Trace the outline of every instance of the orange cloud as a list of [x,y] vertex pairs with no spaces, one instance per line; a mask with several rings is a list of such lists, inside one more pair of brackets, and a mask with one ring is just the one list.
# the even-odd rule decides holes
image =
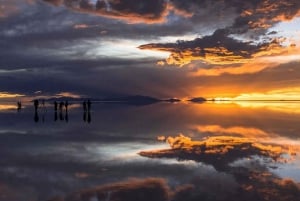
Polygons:
[[242,136],[250,138],[260,139],[267,138],[271,138],[272,136],[273,135],[257,128],[247,127],[242,127],[238,126],[225,128],[218,125],[200,125],[202,126],[197,125],[192,127],[196,127],[196,130],[203,133],[206,132],[220,135],[225,134],[235,135]]
[[256,45],[256,44],[249,42],[244,42],[230,37],[226,30],[216,30],[212,35],[203,37],[204,38],[198,38],[192,41],[177,41],[177,43],[167,43],[163,44],[157,43],[148,44],[139,46],[140,49],[145,50],[154,50],[158,51],[171,52],[170,56],[166,59],[166,63],[170,65],[177,65],[182,66],[198,60],[208,64],[219,65],[239,64],[248,63],[253,60],[260,57],[267,56],[279,55],[284,53],[288,51],[288,48],[282,46],[283,40],[281,39],[274,39],[268,42],[261,43]]

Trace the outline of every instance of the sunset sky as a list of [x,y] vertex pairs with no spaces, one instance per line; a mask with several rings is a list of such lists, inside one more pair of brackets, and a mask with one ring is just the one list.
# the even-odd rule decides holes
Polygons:
[[46,96],[103,97],[140,94],[163,98],[175,97],[182,98],[194,97],[217,98],[233,98],[237,100],[260,99],[280,99],[291,100],[300,99],[300,0],[294,0],[118,0],[0,0],[0,99],[30,97],[37,95]]

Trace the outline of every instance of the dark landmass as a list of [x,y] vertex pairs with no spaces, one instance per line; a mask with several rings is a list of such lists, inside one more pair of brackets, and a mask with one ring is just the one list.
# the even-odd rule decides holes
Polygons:
[[171,99],[166,99],[162,101],[173,103],[182,101],[181,100],[176,98],[169,98]]
[[208,100],[204,99],[206,98],[200,97],[196,97],[189,100],[189,101],[197,103],[202,103]]
[[98,101],[101,99],[87,98],[81,98],[65,97],[61,97],[57,98],[53,98],[45,99],[46,102],[52,102],[56,101],[58,102],[63,101],[76,102],[80,102],[85,101],[89,99],[91,101]]
[[120,103],[138,105],[143,105],[155,103],[161,101],[161,100],[152,97],[139,95],[135,95],[133,96],[116,97],[106,98],[81,98],[65,97],[61,97],[55,98],[43,99],[47,102],[52,102],[56,101],[58,102],[63,101],[76,102],[80,102],[84,101],[89,100],[93,102],[110,103]]
[[160,100],[152,97],[139,95],[135,95],[133,96],[129,96],[113,98],[108,98],[102,99],[98,102],[113,103],[119,103],[133,105],[146,105],[156,103],[162,101]]

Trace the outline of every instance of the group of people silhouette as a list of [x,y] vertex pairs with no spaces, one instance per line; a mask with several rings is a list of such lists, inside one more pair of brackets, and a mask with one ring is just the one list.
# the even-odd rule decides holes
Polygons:
[[69,119],[68,114],[68,108],[69,104],[68,101],[62,102],[64,101],[60,101],[59,103],[56,101],[54,101],[54,121],[57,121],[58,119],[58,114],[57,112],[59,108],[59,119],[60,121],[64,121],[68,122]]
[[[60,101],[59,103],[56,101],[54,101],[54,121],[58,121],[57,120],[68,122],[69,121],[68,110],[69,103],[66,99],[66,101]],[[43,109],[42,120],[44,123],[46,110],[45,104],[45,100],[41,100],[35,99],[33,102],[35,114],[34,115],[34,120],[35,122],[39,122],[39,115],[40,101]],[[83,120],[84,122],[91,123],[91,101],[88,99],[87,101],[83,101],[82,105],[83,107]],[[18,101],[17,104],[18,111],[20,110],[22,106],[20,101]]]

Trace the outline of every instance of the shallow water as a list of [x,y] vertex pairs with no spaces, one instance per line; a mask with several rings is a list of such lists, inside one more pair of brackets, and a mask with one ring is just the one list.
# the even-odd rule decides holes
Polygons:
[[[300,140],[300,104],[296,102],[247,102],[231,103],[227,102],[195,104],[182,102],[177,104],[163,103],[141,106],[115,104],[93,103],[91,111],[85,113],[79,104],[71,104],[66,115],[65,110],[55,113],[50,103],[36,112],[30,102],[17,112],[14,103],[0,103],[0,201],[34,201],[47,200],[59,196],[63,199],[73,194],[97,186],[115,189],[114,183],[126,186],[135,185],[136,189],[132,199],[123,197],[123,200],[135,199],[136,192],[140,190],[145,197],[138,200],[154,200],[159,198],[149,198],[142,188],[137,186],[148,185],[147,181],[156,183],[169,196],[158,199],[163,200],[181,200],[185,192],[189,195],[185,200],[236,200],[237,196],[243,200],[268,200],[275,196],[279,200],[297,200],[300,193],[300,160],[299,156]],[[195,143],[205,142],[208,149],[208,140],[213,138],[218,140],[222,139],[222,146],[211,145],[213,153],[203,152],[197,155],[194,151]],[[117,190],[107,190],[104,200],[113,200],[111,193]],[[101,195],[94,194],[88,200],[100,200]],[[255,152],[250,152],[249,144],[255,146]],[[230,144],[234,141],[242,141],[243,144]],[[170,145],[177,145],[175,153]],[[234,154],[227,154],[231,149],[234,149]],[[163,150],[167,150],[173,153],[167,155]],[[163,139],[168,139],[168,143]],[[175,139],[176,143],[171,143]]]

